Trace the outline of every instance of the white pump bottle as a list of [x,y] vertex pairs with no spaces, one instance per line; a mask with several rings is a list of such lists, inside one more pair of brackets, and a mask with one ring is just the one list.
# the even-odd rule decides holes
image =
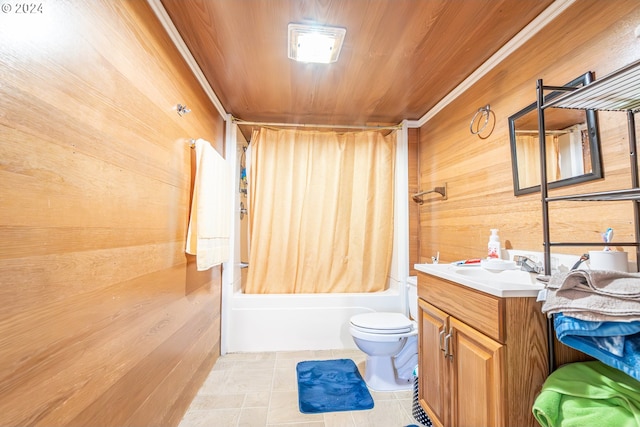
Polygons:
[[488,244],[488,248],[487,259],[501,259],[501,249],[500,240],[498,234],[498,229],[490,229],[491,233]]

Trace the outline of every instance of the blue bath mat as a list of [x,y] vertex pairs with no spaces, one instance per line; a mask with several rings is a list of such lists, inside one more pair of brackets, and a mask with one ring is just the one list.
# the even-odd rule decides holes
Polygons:
[[371,395],[354,362],[349,359],[339,359],[337,360],[307,361],[298,363],[296,368],[298,381],[299,408],[302,413],[317,413],[373,409],[374,405]]

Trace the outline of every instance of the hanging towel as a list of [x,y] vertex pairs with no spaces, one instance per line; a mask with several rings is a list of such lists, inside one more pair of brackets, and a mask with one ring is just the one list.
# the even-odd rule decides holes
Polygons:
[[227,183],[228,178],[226,162],[208,142],[199,138],[195,143],[196,157],[196,170],[192,204],[186,244],[186,252],[196,256],[197,270],[201,272],[228,260],[229,256],[230,223],[228,211],[229,203],[229,187]]
[[553,275],[546,286],[550,289],[563,290],[573,289],[577,290],[622,298],[640,299],[640,273],[631,273],[603,270],[573,270],[568,273]]
[[598,361],[573,363],[560,367],[548,377],[534,403],[532,410],[534,416],[542,427],[603,427],[607,426],[624,427],[636,427],[640,425],[640,382],[613,368],[609,367]]
[[409,382],[413,380],[413,371],[418,362],[418,342],[417,335],[407,337],[407,340],[399,353],[393,357],[393,364],[396,370],[397,376],[399,378]]
[[554,317],[554,326],[558,340],[568,346],[574,348],[599,360],[607,365],[622,371],[640,381],[640,322],[594,322],[584,321],[557,313]]

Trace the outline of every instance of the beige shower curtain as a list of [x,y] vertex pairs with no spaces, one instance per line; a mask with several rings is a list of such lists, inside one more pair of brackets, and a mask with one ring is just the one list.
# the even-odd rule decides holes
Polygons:
[[[517,148],[517,160],[519,184],[520,188],[525,188],[540,185],[540,155],[539,138],[535,135],[518,135],[516,140]],[[555,135],[546,135],[547,179],[550,182],[555,181],[561,178],[559,158],[559,148],[558,137]]]
[[396,131],[384,137],[379,131],[341,133],[314,131],[278,130],[264,128],[254,132],[252,139],[252,164],[250,170],[250,231],[251,237],[249,271],[244,293],[314,293],[373,292],[386,289],[392,252],[393,222],[394,159]]

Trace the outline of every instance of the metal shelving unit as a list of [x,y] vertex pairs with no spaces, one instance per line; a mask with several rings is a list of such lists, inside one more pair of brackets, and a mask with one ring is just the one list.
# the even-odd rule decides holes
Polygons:
[[[538,121],[540,148],[542,217],[544,248],[544,264],[545,274],[551,274],[551,261],[550,250],[552,246],[602,246],[602,242],[551,242],[549,226],[549,203],[560,201],[632,201],[634,210],[635,242],[611,242],[615,246],[636,246],[636,262],[640,267],[640,186],[639,182],[635,125],[635,115],[640,109],[640,60],[621,69],[578,89],[544,85],[541,78],[537,82]],[[629,188],[602,192],[578,194],[550,197],[547,179],[545,137],[545,110],[549,108],[557,108],[625,112],[627,116],[631,180]],[[549,337],[549,367],[552,372],[555,366],[553,344],[553,326],[550,319],[548,331]],[[545,103],[544,92],[550,90],[568,92]]]

